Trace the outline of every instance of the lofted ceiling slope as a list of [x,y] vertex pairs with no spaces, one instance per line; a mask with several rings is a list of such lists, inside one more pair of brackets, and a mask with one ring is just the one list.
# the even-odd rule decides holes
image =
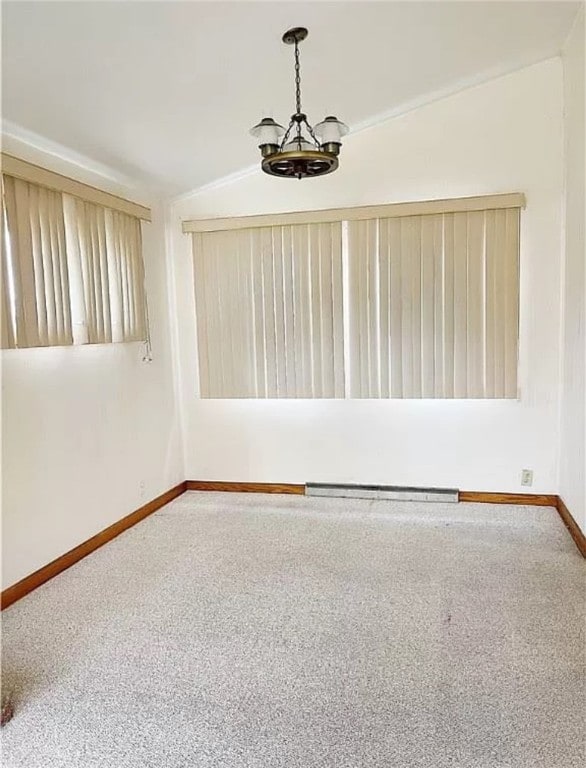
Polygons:
[[314,124],[326,114],[336,114],[354,129],[407,107],[559,54],[579,6],[574,2],[138,2],[3,2],[3,118],[14,127],[30,131],[171,196],[200,187],[256,163],[258,152],[247,130],[266,113],[285,123],[294,107],[292,50],[281,43],[281,35],[289,26],[308,26],[310,35],[302,45],[303,107]]

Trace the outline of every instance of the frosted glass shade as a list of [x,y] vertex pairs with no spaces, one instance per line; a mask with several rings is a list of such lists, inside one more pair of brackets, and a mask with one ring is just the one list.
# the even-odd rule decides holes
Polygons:
[[285,129],[271,118],[265,118],[264,118],[250,130],[250,134],[258,139],[260,146],[271,144],[275,145],[279,143],[279,138],[284,135]]
[[320,137],[322,144],[333,143],[341,143],[341,138],[348,133],[349,129],[346,125],[333,116],[328,116],[320,123],[315,126],[315,132],[318,137]]
[[297,151],[316,150],[317,148],[315,144],[308,141],[304,138],[302,138],[300,143],[295,139],[290,141],[283,147],[283,151],[287,152],[290,151]]

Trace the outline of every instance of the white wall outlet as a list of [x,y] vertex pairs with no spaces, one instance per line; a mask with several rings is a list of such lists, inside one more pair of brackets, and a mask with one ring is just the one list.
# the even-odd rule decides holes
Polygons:
[[141,481],[139,484],[139,494],[141,498],[143,498],[145,494],[145,485],[144,481]]
[[533,480],[533,471],[529,469],[523,469],[521,473],[521,486],[532,486]]

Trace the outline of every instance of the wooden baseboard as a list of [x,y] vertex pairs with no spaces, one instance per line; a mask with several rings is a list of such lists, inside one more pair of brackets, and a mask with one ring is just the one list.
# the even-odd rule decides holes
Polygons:
[[185,489],[195,491],[243,492],[258,493],[293,494],[305,495],[305,484],[299,484],[258,483],[242,482],[231,482],[209,481],[187,480]]
[[557,499],[557,510],[561,518],[577,546],[577,547],[584,558],[586,558],[586,537],[569,511],[562,498],[558,496]]
[[1,595],[1,609],[6,608],[58,574],[70,567],[88,555],[159,509],[186,491],[186,483],[183,482],[159,496],[76,547],[20,581],[4,590]]
[[[188,490],[209,491],[291,494],[304,495],[306,486],[299,484],[257,483],[239,482],[199,481],[191,480],[182,482],[45,566],[3,591],[1,595],[1,609],[6,608],[52,578],[116,537]],[[459,501],[466,502],[550,506],[555,507],[582,555],[586,558],[586,538],[561,498],[557,495],[501,493],[460,491]]]
[[542,506],[549,506],[557,508],[558,495],[519,493],[521,494],[507,493],[481,492],[468,491],[459,491],[459,502],[467,502],[505,504]]
[[574,519],[560,496],[543,494],[519,494],[465,491],[459,491],[459,502],[469,502],[524,505],[545,506],[550,506],[556,509],[582,555],[586,559],[586,537]]

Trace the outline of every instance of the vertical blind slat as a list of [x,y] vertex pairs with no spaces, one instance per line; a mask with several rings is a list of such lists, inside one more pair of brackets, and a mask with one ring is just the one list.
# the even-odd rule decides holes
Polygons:
[[360,318],[361,366],[360,389],[361,397],[369,398],[370,391],[371,341],[371,328],[369,320],[369,306],[368,291],[369,269],[368,249],[369,243],[367,222],[362,222],[359,231],[359,238],[356,246],[359,250],[360,258],[362,265],[358,272],[360,284],[358,293]]
[[378,230],[378,261],[377,265],[379,277],[379,295],[378,320],[380,332],[379,345],[380,371],[380,397],[390,398],[390,347],[388,342],[390,337],[390,289],[389,226],[388,220],[380,220]]
[[[39,341],[44,345],[50,344],[46,287],[48,283],[52,281],[52,277],[47,270],[44,257],[49,255],[50,249],[50,242],[48,242],[48,212],[45,206],[45,199],[38,187],[32,186],[29,195],[30,204],[29,209],[29,220],[32,237],[32,252],[35,296],[35,302],[37,309],[37,330]],[[47,222],[47,226],[43,226],[43,222]]]
[[294,255],[293,262],[295,303],[294,310],[295,325],[294,329],[295,337],[295,355],[297,371],[297,397],[312,397],[311,352],[311,325],[310,302],[309,273],[310,273],[309,232],[306,226],[292,227],[292,235],[294,246]]
[[242,371],[242,384],[248,397],[253,394],[254,364],[254,345],[249,343],[252,314],[252,307],[249,294],[245,292],[245,282],[246,278],[245,271],[247,267],[246,255],[249,248],[249,243],[242,242],[240,238],[233,237],[233,244],[235,265],[233,285],[234,289],[234,307],[236,312],[238,307],[242,305],[242,311],[239,322],[235,322],[236,330],[234,335],[235,355],[235,369],[233,373],[232,384],[233,392],[238,393],[240,371]]
[[[350,396],[360,398],[362,389],[362,362],[361,355],[363,347],[361,336],[361,330],[362,326],[360,312],[361,303],[360,286],[361,278],[360,259],[357,254],[356,258],[349,259],[348,264],[349,281],[348,290],[349,305],[348,310],[348,315],[350,327],[353,331],[349,336],[350,380]],[[361,226],[347,227],[348,253],[356,253],[360,246]]]
[[47,311],[47,337],[50,343],[59,338],[59,329],[60,323],[58,317],[62,312],[58,299],[60,292],[59,277],[60,271],[58,265],[58,243],[52,219],[54,212],[51,199],[45,198],[43,204],[47,221],[47,226],[44,232],[42,257],[44,266],[43,271],[46,278],[44,282],[44,300]]
[[365,266],[363,274],[363,295],[364,299],[363,326],[364,336],[366,343],[365,365],[363,372],[364,397],[370,398],[376,395],[378,375],[377,356],[378,358],[377,341],[376,305],[375,301],[376,293],[376,237],[373,222],[368,221],[364,222],[364,232],[363,255]]
[[495,238],[492,256],[495,268],[495,391],[495,396],[502,398],[505,394],[505,327],[504,298],[506,287],[504,283],[504,267],[506,230],[506,218],[503,211],[495,211]]
[[484,393],[484,336],[482,319],[483,297],[484,245],[484,212],[469,212],[467,216],[467,316],[466,320],[467,346],[467,391],[469,397],[481,397]]
[[320,272],[320,302],[321,316],[320,333],[322,344],[322,352],[321,369],[322,373],[321,390],[323,394],[334,391],[334,376],[333,319],[332,299],[331,228],[328,224],[321,224],[319,232]]
[[200,393],[202,397],[210,397],[210,376],[208,358],[208,341],[209,335],[207,327],[207,320],[210,311],[207,305],[207,293],[206,289],[208,282],[205,278],[205,258],[203,250],[204,246],[202,235],[198,233],[193,234],[194,284],[197,312],[196,325],[199,355],[199,373]]
[[517,398],[517,379],[516,375],[518,363],[519,310],[519,209],[505,209],[506,223],[505,283],[506,287],[505,298],[506,302],[505,311],[505,327],[506,331],[505,346],[505,398]]
[[433,292],[434,314],[433,318],[434,328],[433,358],[434,362],[433,368],[434,384],[432,397],[441,398],[445,396],[444,381],[444,331],[442,322],[444,310],[444,242],[443,219],[442,215],[435,215],[434,220],[433,233],[433,267],[434,281]]
[[263,267],[263,303],[265,340],[265,349],[267,372],[267,397],[276,397],[278,384],[276,336],[274,302],[274,275],[272,245],[272,232],[269,228],[261,230],[261,255]]
[[413,285],[413,256],[411,236],[412,224],[405,218],[401,223],[401,244],[400,248],[401,280],[400,286],[401,292],[401,321],[402,331],[401,344],[403,361],[402,368],[403,377],[402,386],[403,396],[412,396],[414,391],[413,372],[413,356],[414,352],[413,345],[413,297],[412,293]]
[[7,286],[10,305],[10,333],[4,334],[3,342],[10,347],[23,347],[68,345],[73,343],[69,305],[69,287],[66,250],[64,246],[64,217],[62,196],[58,193],[9,176],[3,176],[3,221],[6,227],[3,255],[3,273]]
[[390,310],[390,334],[389,343],[391,355],[391,397],[403,397],[403,334],[401,288],[402,280],[401,255],[401,218],[387,220],[389,231],[389,249],[388,253],[390,286],[389,294]]
[[283,227],[282,236],[282,280],[284,325],[284,349],[286,380],[286,396],[294,396],[297,389],[294,322],[294,299],[295,295],[294,288],[293,265],[293,247],[291,227]]
[[444,345],[443,356],[444,378],[444,397],[449,398],[455,397],[455,322],[454,261],[454,214],[446,214],[444,218],[444,290],[443,313],[443,323],[444,331],[443,335]]
[[435,393],[434,364],[435,333],[435,295],[434,291],[435,279],[435,255],[434,242],[436,217],[422,217],[421,224],[421,391],[422,397],[434,397]]
[[310,352],[311,366],[312,396],[319,398],[323,396],[322,381],[322,344],[321,325],[320,274],[321,270],[319,240],[320,224],[309,224],[309,255],[310,259],[309,270],[311,331],[311,343]]
[[0,254],[1,264],[0,279],[1,283],[0,288],[0,341],[2,349],[11,348],[15,347],[15,333],[10,281],[9,266],[11,258],[9,240],[6,236],[6,226],[4,196],[4,187],[2,184],[2,196],[3,200],[2,213],[2,217],[0,223]]
[[454,293],[453,305],[454,323],[454,396],[458,398],[466,397],[468,392],[467,365],[468,350],[467,345],[467,331],[466,327],[468,298],[467,291],[467,213],[455,213],[453,221],[454,226],[453,235]]
[[275,227],[271,229],[272,239],[272,256],[273,274],[272,297],[274,307],[275,329],[275,353],[276,383],[275,396],[286,396],[287,390],[286,349],[284,299],[283,266],[283,240],[281,227]]
[[215,334],[214,335],[215,341],[220,353],[220,363],[217,374],[220,394],[223,398],[227,396],[229,374],[228,365],[230,358],[230,354],[228,350],[229,338],[227,340],[224,330],[224,315],[225,287],[223,284],[227,277],[227,268],[221,269],[218,263],[218,254],[222,252],[225,247],[226,233],[222,233],[221,240],[225,241],[216,243],[214,263],[214,280],[215,298],[217,309]]
[[222,365],[222,384],[223,396],[228,397],[231,393],[232,370],[234,365],[233,352],[232,326],[230,322],[230,295],[234,264],[233,255],[231,248],[231,232],[222,233],[223,242],[217,251],[228,254],[226,269],[219,269],[217,261],[216,284],[219,313],[219,337],[221,341]]
[[219,319],[221,310],[218,298],[216,258],[216,243],[205,243],[210,254],[203,253],[208,256],[205,260],[206,278],[206,303],[210,313],[209,324],[209,383],[211,395],[215,392],[221,394],[223,390],[223,381],[221,369],[221,351],[219,332],[220,323]]
[[266,352],[266,337],[264,323],[262,262],[258,257],[260,250],[260,230],[250,230],[250,248],[249,259],[254,309],[254,330],[253,343],[255,352],[256,388],[255,393],[257,397],[268,397],[267,391]]
[[344,333],[343,300],[342,250],[342,222],[336,222],[330,225],[330,249],[332,292],[332,327],[331,331],[333,342],[333,354],[332,363],[333,367],[334,389],[333,396],[339,398],[344,396],[345,379],[344,372]]
[[421,284],[422,280],[421,245],[421,217],[409,217],[408,221],[409,227],[409,238],[411,257],[411,284],[412,310],[411,314],[412,330],[412,391],[414,397],[421,397],[422,387],[422,341],[421,337],[422,329],[422,300],[421,296],[422,290]]

